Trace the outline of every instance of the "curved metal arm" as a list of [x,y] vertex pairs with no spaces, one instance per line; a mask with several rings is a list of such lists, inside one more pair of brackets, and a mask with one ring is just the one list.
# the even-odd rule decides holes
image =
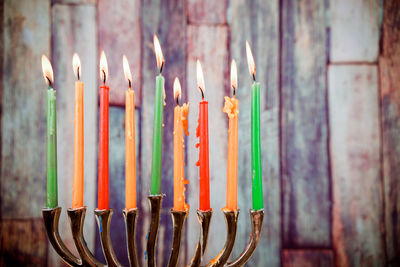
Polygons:
[[218,255],[207,264],[207,267],[220,267],[224,266],[232,252],[235,242],[237,227],[238,218],[239,214],[239,210],[234,211],[224,210],[223,211],[224,213],[227,226],[227,235],[225,244],[223,248]]
[[138,213],[138,209],[134,209],[128,210],[124,209],[123,212],[125,220],[126,229],[127,247],[128,256],[130,264],[131,267],[139,267],[139,265],[136,248],[136,225]]
[[71,230],[74,242],[82,261],[82,265],[80,266],[102,267],[106,266],[95,258],[88,248],[83,235],[83,228],[86,211],[86,207],[75,209],[68,209],[67,212],[70,220]]
[[177,261],[178,263],[180,249],[181,239],[181,235],[184,223],[188,213],[187,211],[177,211],[171,210],[171,213],[173,225],[173,239],[171,253],[169,260],[168,267],[173,267],[177,266]]
[[207,211],[205,211],[197,210],[197,216],[198,220],[201,225],[201,230],[199,239],[198,243],[196,247],[195,253],[189,265],[187,266],[192,267],[199,267],[206,248],[208,237],[209,228],[212,215],[212,209],[211,209]]
[[95,214],[99,230],[101,244],[104,256],[106,260],[108,266],[115,266],[122,267],[117,258],[113,249],[110,236],[110,226],[111,218],[114,210],[110,209],[100,210],[96,209]]
[[147,262],[149,267],[155,267],[156,265],[155,253],[156,249],[156,243],[158,234],[158,230],[160,221],[160,217],[162,204],[163,195],[162,194],[160,195],[152,195],[148,196],[148,198],[150,202],[150,209],[151,215],[150,226],[147,238],[147,244],[146,248],[147,258]]
[[250,235],[250,239],[246,247],[242,253],[240,254],[238,258],[231,262],[228,262],[226,266],[231,267],[236,267],[243,266],[250,258],[254,252],[256,248],[260,238],[262,230],[262,226],[264,214],[264,210],[250,210],[250,215],[252,227],[252,231]]
[[61,207],[57,207],[55,208],[46,208],[42,209],[42,214],[44,221],[45,226],[49,241],[57,253],[61,258],[64,262],[71,266],[81,266],[82,262],[79,258],[73,255],[65,245],[61,238],[59,234],[59,219],[61,211]]

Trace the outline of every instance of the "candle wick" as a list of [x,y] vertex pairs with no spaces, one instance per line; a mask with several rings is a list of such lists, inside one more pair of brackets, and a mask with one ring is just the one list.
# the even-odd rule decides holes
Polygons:
[[236,87],[234,86],[232,86],[233,90],[233,96],[236,96]]
[[198,87],[201,92],[202,98],[204,101],[204,93],[201,87],[200,86]]
[[176,103],[178,107],[179,105],[179,96],[176,97]]
[[80,68],[78,65],[77,70],[77,74],[78,82],[80,79],[80,70],[79,72]]
[[253,76],[253,80],[255,83],[256,79],[254,71],[252,75]]
[[103,82],[105,85],[106,81],[106,74],[104,70],[102,70],[103,74]]
[[160,73],[161,75],[164,65],[164,61],[162,61],[160,68]]
[[46,76],[46,78],[48,81],[49,88],[52,88],[52,83],[50,79],[48,79],[50,78]]
[[132,85],[131,81],[132,80],[128,79],[128,84],[130,90],[132,86]]

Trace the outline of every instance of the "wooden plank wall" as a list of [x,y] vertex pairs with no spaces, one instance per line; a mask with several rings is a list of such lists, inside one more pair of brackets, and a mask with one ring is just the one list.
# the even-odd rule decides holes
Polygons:
[[196,84],[196,60],[200,59],[203,65],[210,118],[210,173],[211,205],[214,211],[209,242],[204,261],[210,260],[223,246],[226,234],[221,208],[225,207],[227,131],[227,116],[222,112],[223,96],[231,94],[229,79],[230,59],[237,60],[239,83],[237,95],[240,102],[239,125],[239,170],[238,205],[241,210],[234,257],[242,251],[250,233],[248,211],[251,207],[250,138],[250,104],[249,89],[251,82],[245,55],[245,39],[251,44],[257,67],[257,80],[261,82],[262,159],[265,215],[262,238],[248,266],[399,266],[400,242],[399,212],[400,208],[399,90],[400,82],[400,4],[394,0],[265,1],[159,0],[110,1],[106,0],[0,0],[1,35],[0,40],[1,154],[0,207],[0,265],[63,266],[62,262],[47,243],[40,212],[45,200],[45,86],[41,73],[40,54],[50,55],[53,63],[58,100],[59,156],[59,203],[64,209],[60,225],[63,238],[69,247],[73,247],[65,211],[71,204],[73,121],[73,77],[71,64],[72,54],[78,51],[83,65],[82,79],[85,85],[85,203],[88,207],[85,229],[86,240],[98,258],[103,259],[92,211],[96,205],[98,122],[97,102],[98,58],[101,50],[105,50],[110,68],[110,204],[114,211],[111,238],[118,257],[123,264],[128,265],[125,243],[125,229],[121,211],[124,207],[125,152],[124,145],[124,92],[127,87],[122,70],[122,54],[127,55],[132,71],[135,97],[138,204],[140,211],[137,233],[140,263],[144,266],[146,235],[149,222],[148,192],[151,163],[154,87],[157,71],[152,42],[154,32],[159,37],[166,60],[164,71],[166,96],[162,180],[162,190],[165,194],[157,250],[158,266],[166,266],[169,257],[171,242],[171,219],[169,211],[173,204],[172,171],[173,80],[177,75],[182,85],[182,101],[190,103],[189,120],[189,136],[185,141],[187,198],[191,208],[184,232],[179,266],[185,265],[191,258],[198,238],[199,226],[195,214],[198,204],[198,170],[194,163],[198,160],[195,134],[200,96]]
[[380,101],[381,113],[382,141],[382,150],[384,198],[385,208],[384,212],[386,233],[387,263],[393,266],[399,265],[400,259],[400,226],[398,214],[400,213],[400,183],[399,179],[400,153],[400,148],[398,138],[400,131],[399,111],[400,103],[400,96],[398,88],[400,87],[400,48],[399,44],[400,40],[400,31],[399,27],[400,15],[400,1],[394,1],[386,0],[383,10],[383,18],[381,43],[382,45],[379,60]]

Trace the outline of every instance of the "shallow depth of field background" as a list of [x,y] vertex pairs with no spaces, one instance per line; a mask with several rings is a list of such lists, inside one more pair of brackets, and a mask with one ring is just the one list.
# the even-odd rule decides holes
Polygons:
[[189,120],[189,136],[185,141],[187,197],[190,207],[181,248],[180,266],[187,264],[192,257],[199,233],[199,225],[195,215],[198,204],[198,168],[194,165],[198,158],[195,135],[200,94],[196,88],[195,63],[199,58],[203,65],[206,87],[206,97],[209,103],[211,205],[214,210],[208,246],[203,263],[215,257],[225,242],[225,224],[221,209],[225,206],[227,135],[227,116],[222,111],[224,96],[231,94],[229,83],[230,60],[237,59],[239,84],[237,94],[240,104],[238,203],[240,210],[238,232],[233,257],[237,257],[246,244],[251,227],[248,212],[251,207],[250,106],[250,78],[245,57],[245,40],[251,44],[257,68],[256,78],[261,84],[261,111],[263,182],[265,214],[262,237],[248,266],[400,266],[400,242],[400,3],[395,0],[273,0],[264,1],[228,0],[0,0],[0,69],[1,137],[0,266],[43,265],[58,266],[63,264],[48,243],[41,217],[41,210],[45,203],[46,121],[46,86],[42,76],[40,58],[42,54],[48,55],[53,64],[57,94],[59,203],[63,210],[60,226],[63,238],[70,248],[74,248],[66,214],[72,198],[74,78],[71,64],[73,52],[79,53],[82,64],[82,80],[85,84],[85,183],[84,202],[88,209],[85,224],[86,242],[99,259],[103,259],[93,213],[97,200],[98,90],[98,57],[104,49],[109,63],[110,110],[110,205],[114,210],[111,231],[114,248],[120,261],[127,264],[123,216],[124,200],[125,128],[124,91],[128,88],[122,70],[122,55],[126,54],[131,67],[136,98],[137,183],[140,214],[137,232],[140,261],[144,267],[144,248],[149,219],[148,193],[150,180],[154,87],[157,71],[152,42],[154,32],[159,37],[166,60],[164,71],[166,95],[162,184],[165,195],[157,249],[158,266],[167,266],[171,244],[171,218],[169,212],[173,204],[173,78],[179,76],[183,89],[183,101],[190,103]]

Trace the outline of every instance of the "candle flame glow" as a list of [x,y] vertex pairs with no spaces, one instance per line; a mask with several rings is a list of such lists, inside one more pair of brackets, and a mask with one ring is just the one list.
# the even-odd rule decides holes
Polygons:
[[204,77],[201,64],[199,60],[197,60],[197,85],[202,94],[203,99],[204,97],[205,85],[204,81]]
[[164,64],[164,58],[163,54],[159,40],[155,34],[153,38],[153,39],[155,55],[156,55],[157,66],[161,74]]
[[129,88],[131,88],[132,81],[132,77],[129,65],[129,63],[125,55],[123,55],[123,66],[125,77],[127,80],[129,84]]
[[51,87],[52,83],[54,82],[53,77],[53,70],[50,62],[48,58],[44,55],[42,55],[41,61],[42,65],[42,68],[43,76],[47,84]]
[[80,80],[81,74],[81,64],[80,59],[77,53],[74,53],[72,61],[73,68],[74,74],[78,79],[79,80]]
[[174,99],[178,100],[181,99],[181,85],[179,80],[178,77],[175,77],[174,81],[173,88]]
[[231,63],[231,71],[230,75],[231,83],[231,87],[233,88],[234,92],[235,95],[235,91],[237,88],[237,70],[236,61],[233,59]]
[[104,51],[101,52],[100,63],[100,75],[101,79],[105,85],[106,80],[108,77],[108,66],[106,56]]
[[252,52],[249,44],[247,40],[246,42],[246,51],[248,66],[250,74],[253,78],[254,81],[255,79],[256,68]]

